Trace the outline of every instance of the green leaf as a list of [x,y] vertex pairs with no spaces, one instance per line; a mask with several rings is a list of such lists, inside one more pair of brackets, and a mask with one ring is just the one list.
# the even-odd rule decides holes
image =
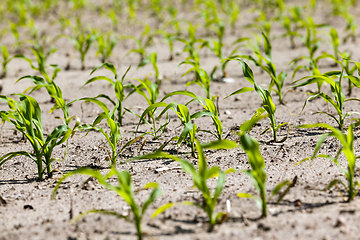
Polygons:
[[155,212],[151,215],[151,218],[154,218],[160,214],[164,212],[168,209],[174,206],[176,204],[172,203],[167,203],[167,204],[160,206],[162,207],[157,208]]
[[231,149],[239,147],[239,146],[235,141],[229,140],[216,140],[218,141],[213,141],[208,143],[202,144],[201,143],[202,148],[207,149]]
[[256,89],[248,87],[244,87],[240,89],[235,91],[229,95],[225,97],[225,99],[231,96],[239,94],[246,92],[253,91]]
[[254,198],[251,194],[247,193],[238,193],[237,196],[241,198]]
[[85,216],[91,213],[97,213],[101,214],[110,215],[114,216],[118,218],[121,218],[129,222],[130,222],[130,220],[127,216],[117,213],[118,212],[102,209],[94,209],[90,210],[80,214],[69,222],[72,224],[73,224]]
[[0,158],[0,167],[6,162],[11,159],[17,156],[22,156],[20,155],[26,156],[30,158],[36,162],[36,158],[33,157],[33,155],[25,151],[18,151],[14,152],[11,152],[6,154],[1,157]]
[[155,153],[151,153],[143,155],[130,158],[130,160],[135,160],[152,159],[169,159],[180,162],[180,158],[176,156],[170,154],[166,152],[153,152]]

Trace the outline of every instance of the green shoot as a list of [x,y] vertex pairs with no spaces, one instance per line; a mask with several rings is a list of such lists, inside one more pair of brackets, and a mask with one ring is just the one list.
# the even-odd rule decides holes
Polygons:
[[248,81],[254,85],[254,88],[245,87],[238,90],[232,93],[225,98],[227,98],[234,95],[250,91],[255,90],[261,98],[263,103],[263,107],[262,108],[268,113],[268,117],[270,121],[270,128],[268,128],[272,130],[273,137],[273,141],[276,142],[282,142],[286,140],[286,137],[283,139],[279,141],[277,137],[277,132],[280,128],[281,127],[287,124],[288,123],[277,124],[276,121],[275,113],[276,111],[276,107],[272,100],[272,98],[269,92],[265,89],[264,89],[255,82],[253,73],[251,69],[246,62],[239,58],[231,58],[227,60],[236,60],[240,62],[245,77]]
[[71,136],[72,130],[65,124],[56,127],[50,134],[46,136],[43,130],[41,112],[40,106],[34,98],[18,93],[20,100],[19,102],[11,98],[4,96],[0,96],[0,101],[8,103],[9,110],[5,111],[0,111],[0,116],[3,123],[7,121],[15,127],[17,131],[21,132],[25,138],[29,141],[33,149],[33,152],[20,151],[12,152],[6,154],[0,158],[0,166],[12,158],[18,156],[22,155],[27,157],[34,161],[37,165],[39,180],[43,180],[45,171],[50,178],[52,174],[51,164],[55,160],[52,155],[54,147],[63,143]]
[[107,100],[113,105],[114,105],[114,109],[116,112],[116,118],[114,118],[122,127],[123,123],[123,119],[126,108],[123,107],[123,103],[126,97],[125,91],[125,87],[126,88],[130,87],[130,85],[124,85],[124,81],[127,74],[130,70],[131,67],[129,66],[121,78],[122,79],[118,79],[118,77],[117,70],[113,64],[109,63],[104,63],[94,68],[90,74],[92,75],[94,72],[103,67],[108,70],[112,72],[114,76],[114,79],[104,76],[97,76],[87,80],[84,86],[97,81],[104,80],[108,82],[112,85],[113,88],[115,93],[116,99],[115,101],[111,99],[108,95],[102,94],[101,94],[94,98],[94,99],[103,98]]
[[[265,162],[260,152],[259,143],[254,139],[245,133],[240,134],[240,139],[241,145],[244,150],[248,156],[248,161],[251,167],[251,170],[246,170],[245,172],[253,181],[255,187],[259,193],[259,197],[252,195],[248,193],[239,193],[238,196],[242,198],[254,198],[261,211],[261,217],[267,217],[267,204],[266,183],[267,175],[265,169]],[[281,200],[289,190],[290,187],[294,186],[296,179],[295,177],[292,183],[287,180],[280,183],[276,186],[272,192],[272,196],[279,194],[279,198],[277,202]],[[280,193],[280,190],[287,185],[287,189],[282,193]]]
[[[313,155],[309,158],[305,158],[302,162],[310,159],[312,160],[316,158],[326,158],[334,162],[345,175],[347,182],[347,186],[341,179],[336,179],[330,182],[326,189],[329,189],[338,184],[341,184],[346,190],[348,194],[347,202],[353,201],[359,190],[360,185],[358,181],[354,179],[355,173],[356,161],[358,157],[355,155],[354,148],[354,133],[353,131],[354,125],[349,126],[347,134],[338,129],[331,126],[327,124],[320,123],[318,124],[300,125],[299,128],[315,128],[317,127],[324,128],[331,131],[326,133],[321,136],[317,142]],[[339,140],[341,144],[341,148],[337,152],[335,157],[330,155],[324,154],[319,154],[320,149],[324,141],[329,137],[333,137]],[[346,156],[348,166],[345,169],[339,161],[339,157],[342,152]]]
[[144,29],[142,33],[139,38],[133,37],[135,36],[130,36],[129,38],[134,40],[136,44],[137,47],[129,51],[128,54],[131,53],[137,53],[139,56],[139,62],[138,66],[144,66],[144,61],[146,60],[147,52],[146,54],[146,49],[152,44],[154,35],[151,31],[151,29],[149,25],[145,25]]
[[167,42],[169,49],[169,56],[168,60],[171,61],[174,59],[174,41],[177,39],[175,35],[164,30],[157,30],[156,33],[162,36],[165,41]]
[[[146,76],[144,80],[138,79],[134,79],[140,83],[139,85],[133,85],[129,86],[134,89],[128,94],[131,95],[136,92],[144,98],[148,104],[148,106],[152,105],[152,104],[156,103],[157,99],[159,95],[159,85],[150,81]],[[154,110],[148,112],[147,116],[148,116],[149,121],[153,120]]]
[[[274,86],[277,88],[273,91],[278,95],[280,104],[284,104],[283,99],[283,95],[282,91],[287,74],[283,71],[278,74],[276,72],[276,67],[273,62],[271,54],[272,50],[272,46],[270,40],[267,35],[263,32],[262,33],[262,34],[264,46],[263,45],[265,56],[262,55],[260,51],[255,49],[254,52],[257,57],[257,61],[256,59],[250,56],[245,56],[243,57],[247,58],[252,61],[263,70],[270,76],[271,80],[268,91],[271,92]],[[266,64],[265,66],[263,63],[264,61]]]
[[[96,98],[82,98],[78,100],[80,100],[94,103],[98,105],[104,112],[100,113],[91,125],[87,124],[84,124],[78,127],[79,130],[86,131],[94,130],[100,132],[105,138],[110,147],[110,151],[108,153],[108,157],[112,166],[116,166],[118,156],[125,148],[133,143],[142,137],[142,136],[134,138],[127,142],[118,150],[118,145],[121,138],[120,123],[116,121],[115,114],[116,106],[111,112],[105,104]],[[99,126],[96,126],[105,119],[110,130],[109,133]]]
[[17,57],[17,55],[10,57],[9,54],[7,47],[4,45],[3,44],[0,48],[0,50],[2,54],[2,72],[0,76],[0,78],[5,78],[7,75],[7,66],[13,59]]
[[318,83],[319,81],[328,83],[330,85],[330,89],[333,96],[331,96],[323,92],[320,92],[316,94],[312,94],[305,102],[301,111],[304,109],[308,101],[319,97],[323,99],[327,102],[331,104],[336,111],[337,115],[328,112],[320,111],[315,113],[325,114],[329,116],[335,120],[340,130],[344,130],[344,120],[352,114],[354,114],[350,112],[346,114],[343,106],[345,102],[350,101],[357,100],[355,101],[360,101],[360,99],[356,98],[350,98],[346,99],[343,93],[342,88],[342,78],[348,78],[355,86],[360,87],[360,79],[354,76],[350,76],[346,75],[344,77],[344,68],[341,72],[334,71],[319,75],[308,76],[298,80],[294,82],[297,84],[292,87],[299,87],[308,85],[314,83]]
[[[148,183],[140,190],[152,189],[152,190],[148,198],[140,206],[135,200],[132,179],[130,173],[126,171],[119,172],[116,168],[112,167],[109,173],[104,176],[97,170],[89,168],[80,168],[76,170],[70,172],[60,178],[55,187],[52,194],[52,199],[54,199],[55,195],[59,188],[61,183],[67,178],[74,175],[81,174],[93,177],[104,187],[107,189],[115,192],[129,205],[132,215],[125,215],[111,210],[101,209],[96,209],[90,210],[80,214],[71,221],[76,222],[81,218],[91,213],[97,213],[115,216],[119,218],[123,219],[134,224],[136,229],[137,237],[138,240],[143,239],[142,225],[142,221],[146,211],[149,207],[156,199],[161,193],[160,189],[157,183],[154,182]],[[114,176],[117,176],[118,184],[113,186],[109,181],[109,179]]]
[[[209,231],[212,231],[217,224],[220,224],[227,219],[227,213],[223,212],[215,213],[215,208],[219,198],[225,185],[225,173],[216,166],[209,168],[203,150],[204,148],[219,149],[230,149],[238,147],[238,144],[229,140],[223,140],[212,142],[208,144],[201,145],[197,139],[196,142],[196,147],[198,155],[198,169],[190,162],[165,152],[157,152],[133,158],[134,160],[143,159],[148,159],[165,158],[174,160],[179,162],[184,171],[192,176],[194,185],[195,189],[196,188],[201,192],[203,200],[199,202],[183,202],[183,204],[196,206],[201,209],[207,214],[209,221]],[[151,217],[155,217],[170,208],[176,205],[175,203],[168,203],[157,209]],[[208,180],[215,177],[218,177],[215,189],[214,189],[213,194],[208,185]],[[230,170],[226,172],[233,172]]]
[[70,37],[70,38],[74,45],[75,49],[79,52],[80,56],[81,66],[81,70],[85,70],[85,58],[93,42],[95,41],[96,37],[94,34],[84,30],[81,24],[80,19],[79,17],[77,20],[76,28],[75,26],[74,31],[75,35]]
[[117,39],[113,36],[112,32],[105,33],[99,32],[95,32],[94,35],[96,36],[95,39],[97,43],[97,51],[96,55],[100,55],[100,60],[103,64],[104,63],[109,60],[109,59],[112,54],[113,50],[117,43]]

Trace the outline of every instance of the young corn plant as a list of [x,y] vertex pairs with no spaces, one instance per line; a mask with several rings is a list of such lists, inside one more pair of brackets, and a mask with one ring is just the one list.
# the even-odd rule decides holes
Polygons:
[[[161,123],[155,115],[155,110],[160,107],[167,107],[167,104],[163,102],[158,102],[150,105],[145,109],[141,115],[136,115],[139,117],[139,121],[136,128],[135,133],[141,133],[141,131],[139,131],[139,128],[140,124],[145,122],[150,128],[151,130],[146,132],[142,132],[144,136],[148,134],[152,135],[154,140],[159,138],[164,132],[170,121],[167,114],[166,121],[162,123]],[[145,119],[147,115],[149,120]]]
[[158,67],[157,62],[157,54],[156,52],[152,52],[152,53],[148,55],[140,65],[138,65],[138,68],[142,67],[146,65],[150,62],[152,64],[154,71],[155,82],[157,86],[160,86],[161,84],[161,78],[160,76]]
[[115,36],[114,37],[112,32],[104,33],[100,31],[93,34],[97,37],[95,37],[95,40],[97,44],[96,47],[97,47],[97,51],[96,56],[100,55],[100,59],[101,63],[103,63],[107,62],[112,54],[113,50],[116,45],[118,41],[116,37]]
[[147,54],[146,51],[146,50],[153,42],[154,33],[151,32],[151,29],[149,25],[145,25],[144,29],[142,33],[139,38],[137,38],[134,36],[129,36],[129,38],[134,40],[136,44],[137,47],[129,51],[128,54],[133,53],[137,53],[139,56],[139,62],[138,66],[144,66],[144,63],[143,63],[146,59]]
[[74,36],[70,36],[70,40],[73,42],[75,49],[79,52],[81,65],[81,70],[85,70],[85,59],[88,52],[91,46],[96,39],[95,35],[89,31],[87,31],[83,28],[79,18],[78,17],[76,27],[74,27]]
[[[265,169],[265,162],[261,154],[259,147],[259,143],[254,139],[245,133],[240,133],[240,140],[241,146],[248,156],[248,161],[250,165],[251,169],[244,171],[253,181],[254,185],[256,189],[259,193],[259,197],[252,195],[248,193],[239,193],[238,196],[242,198],[254,198],[261,211],[261,216],[262,218],[267,216],[267,204],[266,183],[267,175]],[[271,192],[271,196],[279,195],[277,202],[281,201],[281,200],[295,184],[296,180],[296,176],[293,181],[287,180],[279,183]],[[282,192],[280,192],[283,187],[287,188]]]
[[295,28],[296,28],[295,23],[293,25],[293,23],[290,17],[284,17],[283,20],[282,25],[286,31],[286,33],[281,36],[285,37],[289,37],[289,38],[291,49],[295,49],[296,48],[295,39],[298,35],[298,33]]
[[[196,141],[196,146],[198,162],[198,169],[196,169],[195,165],[188,161],[168,153],[159,151],[145,155],[133,158],[134,160],[145,159],[165,158],[174,160],[180,163],[183,170],[192,176],[194,187],[200,191],[202,195],[202,201],[196,202],[181,202],[181,204],[196,206],[201,209],[206,213],[209,220],[209,227],[208,231],[212,231],[217,224],[221,224],[227,219],[227,212],[220,212],[216,213],[215,210],[216,205],[225,185],[225,173],[217,166],[209,167],[206,160],[203,149],[230,149],[238,147],[238,143],[228,140],[224,140],[216,141],[201,145],[197,139]],[[170,208],[179,204],[180,203],[168,203],[158,208],[151,217],[155,217]],[[214,191],[211,191],[208,180],[215,177],[218,178]],[[225,172],[228,173],[233,172],[233,168]]]
[[[308,51],[308,55],[306,56],[302,56],[294,59],[289,63],[294,65],[299,63],[298,62],[302,60],[307,60],[308,62],[308,66],[298,65],[295,69],[293,75],[294,76],[297,71],[302,68],[306,68],[309,72],[313,71],[317,71],[318,67],[318,61],[323,58],[328,56],[319,55],[321,56],[315,58],[315,54],[319,48],[321,39],[317,36],[318,30],[316,29],[327,26],[326,24],[315,24],[313,18],[309,17],[308,16],[307,20],[303,20],[303,24],[306,28],[306,36],[300,35],[299,35],[301,39],[306,47]],[[321,85],[322,84],[318,85],[318,91],[320,92]]]
[[225,98],[227,98],[234,95],[255,90],[262,100],[263,109],[267,112],[268,116],[268,118],[270,121],[270,128],[265,131],[264,133],[271,129],[272,130],[273,138],[273,142],[281,142],[285,141],[287,137],[282,138],[284,139],[278,140],[277,133],[277,131],[283,126],[288,124],[289,123],[285,123],[277,124],[276,121],[275,113],[276,111],[276,107],[274,103],[270,94],[270,92],[265,89],[264,89],[255,82],[253,73],[251,69],[246,62],[239,58],[231,58],[227,60],[235,60],[240,62],[245,77],[250,83],[254,85],[254,88],[246,87],[240,89],[232,93],[228,96]]
[[337,114],[333,114],[329,112],[320,111],[315,113],[325,114],[334,119],[337,124],[339,129],[342,131],[344,130],[344,120],[352,114],[360,114],[355,112],[344,112],[344,103],[348,101],[360,101],[360,99],[356,98],[345,98],[342,88],[342,82],[343,78],[349,79],[355,86],[360,87],[360,79],[354,76],[344,75],[344,69],[341,71],[336,71],[328,72],[324,74],[320,75],[307,76],[295,82],[297,84],[292,87],[300,87],[319,82],[319,81],[328,83],[332,94],[332,96],[325,93],[321,92],[314,94],[308,98],[305,102],[301,111],[304,109],[308,101],[320,97],[328,103],[330,103],[333,107]]
[[333,49],[335,58],[337,60],[339,60],[340,49],[339,51],[340,42],[337,30],[335,28],[331,28],[330,31],[330,35]]
[[210,116],[213,122],[216,129],[216,132],[205,130],[200,130],[211,134],[215,136],[218,140],[222,140],[223,130],[222,122],[221,121],[219,117],[219,111],[216,102],[215,104],[215,99],[202,98],[193,93],[194,92],[180,90],[182,91],[176,91],[168,93],[161,101],[163,101],[168,98],[172,96],[179,95],[188,96],[193,98],[184,105],[186,106],[195,101],[196,101],[202,106],[204,110],[198,112],[193,114],[193,115],[197,117],[197,118],[203,116]]
[[[47,72],[47,61],[50,55],[56,52],[57,49],[54,47],[50,47],[49,49],[45,49],[45,46],[35,45],[31,49],[36,59],[36,62],[31,60],[30,58],[26,57],[23,55],[17,55],[17,57],[23,59],[29,63],[31,68],[39,72],[43,75],[48,75]],[[55,69],[58,68],[57,65],[49,65],[51,66],[55,68]],[[58,69],[53,71],[58,72]]]
[[200,66],[199,58],[192,60],[186,60],[180,63],[180,65],[183,64],[188,64],[192,66],[189,70],[188,70],[182,75],[184,76],[193,71],[195,75],[195,79],[185,84],[188,86],[192,84],[196,84],[200,86],[200,87],[204,89],[206,96],[206,98],[211,99],[211,93],[210,89],[211,83],[211,79],[214,72],[210,75]]
[[[308,160],[313,160],[316,158],[325,158],[330,160],[334,162],[345,176],[347,183],[345,183],[339,179],[335,179],[331,181],[327,187],[329,189],[339,184],[343,186],[347,193],[347,201],[349,202],[353,200],[357,194],[360,186],[359,182],[355,180],[356,160],[360,157],[355,155],[354,144],[354,134],[353,129],[358,123],[355,125],[350,125],[348,129],[347,134],[339,129],[327,124],[320,123],[316,124],[301,125],[297,127],[302,128],[324,128],[330,131],[330,132],[325,133],[319,138],[315,147],[313,155],[311,157],[303,159],[302,162]],[[337,152],[335,156],[333,156],[326,154],[319,154],[320,149],[324,142],[328,138],[336,138],[341,144],[341,148]],[[339,158],[342,153],[345,156],[347,161],[347,165],[346,169],[339,161]]]
[[22,52],[21,48],[22,50],[23,43],[20,38],[20,34],[19,32],[18,25],[15,23],[11,21],[10,24],[10,29],[15,41],[15,46],[16,52],[21,53],[22,53]]
[[206,82],[202,83],[200,77],[198,74],[200,71],[200,62],[199,55],[197,51],[198,46],[197,45],[198,43],[203,45],[205,44],[206,46],[206,41],[202,39],[197,38],[196,35],[197,26],[193,25],[190,21],[188,24],[188,33],[187,37],[181,38],[176,39],[181,42],[185,45],[183,49],[183,52],[187,52],[188,53],[188,57],[181,63],[178,65],[184,64],[188,64],[193,66],[193,68],[187,71],[184,75],[192,71],[194,71],[195,75],[195,82],[196,80],[200,81],[198,84],[206,90],[207,85]]
[[[153,82],[146,77],[143,80],[139,79],[134,79],[140,83],[139,85],[135,85],[133,84],[129,86],[133,89],[133,90],[128,94],[131,95],[136,92],[144,98],[148,104],[148,106],[152,105],[152,104],[156,103],[159,95],[159,86],[158,84]],[[154,120],[154,110],[147,112],[148,120],[150,121]]]
[[9,110],[0,111],[0,115],[2,123],[8,122],[14,126],[17,131],[21,132],[26,139],[30,142],[33,152],[21,151],[11,152],[6,154],[0,158],[0,167],[9,160],[17,156],[26,156],[36,163],[39,180],[43,180],[45,171],[50,178],[52,174],[51,164],[55,159],[52,154],[55,147],[62,144],[71,136],[72,130],[65,124],[58,126],[47,136],[44,132],[42,123],[41,110],[39,104],[35,99],[29,96],[21,94],[19,94],[19,102],[13,99],[5,96],[0,96],[0,101],[8,103]]
[[355,17],[348,12],[344,15],[344,17],[347,23],[345,30],[347,34],[346,35],[343,39],[344,43],[346,43],[349,38],[354,42],[356,41],[356,35],[357,25],[355,21]]
[[[119,150],[119,142],[122,137],[121,132],[121,128],[119,123],[116,119],[115,115],[116,107],[111,111],[104,103],[96,98],[82,98],[77,100],[91,102],[96,104],[104,111],[98,115],[91,125],[89,124],[83,124],[77,127],[81,131],[87,131],[94,130],[100,132],[105,138],[110,147],[110,151],[108,151],[108,157],[106,158],[110,160],[110,166],[116,166],[117,162],[118,155],[127,147],[142,137],[142,136],[134,138],[122,145]],[[101,123],[105,119],[109,128],[109,132],[103,128],[97,125]]]
[[254,53],[257,57],[257,61],[256,59],[250,56],[246,57],[254,62],[256,66],[258,66],[263,70],[270,76],[271,79],[268,90],[270,93],[275,85],[275,87],[274,92],[278,95],[280,104],[284,104],[283,99],[283,93],[282,91],[287,74],[283,71],[278,74],[276,72],[276,67],[273,62],[271,54],[272,50],[272,46],[270,40],[267,35],[263,32],[262,34],[264,45],[263,47],[265,52],[265,57],[260,51],[256,50],[255,49]]
[[[340,64],[344,70],[347,76],[353,76],[355,71],[358,69],[360,69],[359,63],[351,61],[351,57],[349,53],[345,52],[341,53],[341,58],[344,60],[340,62]],[[354,86],[354,85],[349,78],[348,81],[348,89],[347,96],[351,96],[352,94],[352,90]]]
[[12,57],[9,56],[8,48],[4,45],[2,45],[1,47],[0,45],[0,50],[2,54],[2,73],[0,75],[0,79],[3,78],[5,78],[7,75],[7,67],[10,62],[15,58],[19,56],[20,55],[16,55]]
[[[182,124],[183,128],[179,136],[173,139],[177,139],[177,146],[179,147],[182,142],[186,142],[191,148],[192,155],[195,156],[195,147],[196,133],[199,131],[210,133],[213,135],[217,136],[220,141],[222,138],[222,124],[218,117],[217,112],[214,103],[207,99],[201,99],[191,92],[187,91],[175,91],[166,95],[162,100],[162,101],[149,106],[143,113],[139,120],[144,119],[148,112],[163,106],[164,110],[155,118],[158,120],[166,113],[171,109],[176,113],[178,117]],[[204,116],[210,116],[213,120],[215,124],[217,131],[218,135],[209,130],[200,130],[194,122],[197,119]],[[166,99],[175,95],[185,95],[194,98],[188,102],[184,105],[173,102],[169,104],[162,102]],[[196,100],[203,105],[204,109],[194,113],[190,115],[190,111],[188,107],[189,104],[195,101]],[[167,126],[168,122],[157,128],[154,123],[153,131],[157,129],[162,130]],[[203,104],[203,100],[206,102]]]
[[[48,74],[46,63],[46,57],[44,57],[43,52],[33,49],[34,54],[37,59],[37,66],[35,66],[33,62],[29,58],[22,56],[18,56],[24,59],[30,64],[31,68],[39,72],[42,76],[31,75],[27,75],[22,77],[17,80],[17,82],[21,81],[25,79],[29,79],[36,85],[26,89],[25,92],[31,93],[44,87],[48,93],[51,98],[51,101],[55,103],[51,110],[51,112],[57,109],[61,109],[63,113],[63,121],[68,127],[70,123],[75,117],[69,115],[69,107],[72,103],[66,103],[63,97],[62,92],[59,86],[55,83],[55,79],[60,69],[57,65],[50,65],[53,69],[52,75]],[[73,130],[75,131],[75,127]]]
[[[68,177],[79,174],[90,176],[96,179],[102,186],[111,191],[115,192],[127,203],[130,208],[132,215],[124,214],[112,210],[102,209],[93,209],[80,214],[71,221],[76,222],[81,218],[91,213],[96,213],[114,216],[123,219],[128,222],[133,223],[136,229],[137,240],[141,240],[144,238],[144,234],[142,230],[143,217],[150,206],[156,199],[161,193],[161,191],[157,183],[153,182],[147,183],[141,190],[145,190],[152,189],[148,198],[141,204],[136,202],[133,187],[132,178],[130,173],[126,171],[119,171],[113,166],[108,174],[102,175],[100,171],[89,168],[80,168],[76,170],[70,172],[61,177],[57,183],[53,191],[52,195],[52,199],[54,199],[58,190],[60,186]],[[116,176],[118,182],[117,185],[114,185],[109,182],[109,178]],[[139,193],[139,190],[135,191]]]
[[[353,76],[355,71],[360,68],[358,68],[359,63],[356,62],[351,60],[351,56],[348,52],[344,51],[346,52],[338,52],[339,58],[340,59],[336,59],[336,56],[331,54],[325,53],[322,54],[323,57],[332,59],[336,64],[336,65],[340,65],[344,71],[344,76]],[[351,96],[353,87],[355,86],[348,77],[347,83],[348,81],[348,87],[347,96]],[[319,74],[314,73],[313,75],[321,75],[319,70],[317,68],[316,71]]]
[[234,34],[235,34],[236,28],[236,24],[238,20],[238,18],[240,14],[240,8],[239,4],[235,1],[231,1],[230,5],[228,9],[228,13],[227,16],[230,16],[230,21],[231,33]]
[[177,38],[176,35],[167,31],[159,29],[159,30],[156,31],[156,34],[161,35],[166,42],[167,42],[169,50],[169,56],[168,60],[171,61],[174,59],[174,42]]
[[126,76],[129,71],[131,69],[130,65],[120,79],[118,75],[117,70],[113,64],[109,63],[103,63],[96,67],[92,70],[91,75],[99,69],[103,67],[107,70],[111,71],[111,72],[114,76],[114,78],[112,79],[108,77],[104,76],[99,76],[93,77],[86,81],[84,85],[85,86],[94,82],[99,81],[105,81],[109,82],[112,86],[114,90],[116,98],[116,100],[115,101],[105,94],[101,94],[95,97],[94,98],[94,99],[98,99],[100,98],[108,100],[114,107],[114,109],[116,112],[116,120],[122,127],[123,123],[123,119],[124,115],[127,110],[123,105],[125,103],[123,103],[126,98],[125,89],[130,87],[130,85],[125,85],[124,82]]
[[[206,47],[208,48],[216,55],[218,59],[222,59],[223,57],[224,39],[225,31],[225,27],[224,23],[220,22],[220,23],[214,26],[213,29],[214,32],[216,36],[216,39],[212,40],[208,40],[204,41],[201,47]],[[221,78],[225,78],[227,76],[224,65],[222,65],[222,69],[221,67],[222,73]],[[211,75],[214,75],[216,70],[217,66],[215,66]]]

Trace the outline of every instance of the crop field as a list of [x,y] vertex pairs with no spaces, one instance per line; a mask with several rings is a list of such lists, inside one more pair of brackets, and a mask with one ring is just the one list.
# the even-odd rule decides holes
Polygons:
[[360,123],[360,59],[359,44],[360,2],[352,0],[113,0],[1,0],[0,9],[0,240],[35,239],[108,239],[358,239],[360,235],[360,172],[358,167]]

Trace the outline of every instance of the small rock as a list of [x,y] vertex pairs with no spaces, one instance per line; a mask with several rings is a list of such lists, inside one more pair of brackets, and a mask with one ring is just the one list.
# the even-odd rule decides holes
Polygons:
[[34,210],[34,207],[31,205],[27,204],[22,207],[26,210]]
[[155,169],[155,173],[158,173],[166,171],[170,169],[169,167],[163,167],[161,168]]
[[7,204],[6,200],[1,196],[0,197],[0,206],[6,206]]
[[259,223],[258,225],[258,229],[265,231],[270,231],[271,229],[271,227],[267,226],[264,224],[263,223]]
[[225,77],[221,79],[221,82],[227,83],[231,83],[235,82],[235,79],[233,78]]
[[231,115],[231,111],[229,110],[225,110],[224,113],[226,115]]
[[302,205],[302,203],[300,199],[297,199],[297,201],[296,199],[294,203],[295,207],[301,207]]
[[339,217],[338,217],[334,225],[335,228],[337,228],[345,225],[346,221],[347,220],[343,217],[341,216]]

